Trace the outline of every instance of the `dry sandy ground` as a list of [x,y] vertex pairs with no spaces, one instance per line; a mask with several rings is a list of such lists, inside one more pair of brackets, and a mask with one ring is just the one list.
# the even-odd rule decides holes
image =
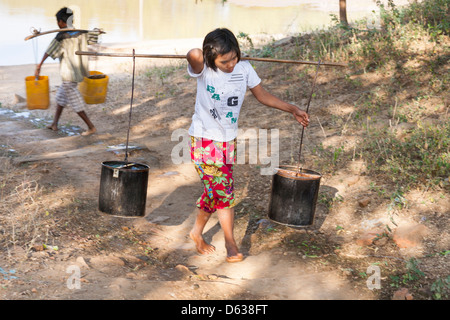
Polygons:
[[[46,64],[41,74],[50,75],[52,104],[49,110],[28,110],[14,101],[14,94],[25,96],[23,78],[33,72],[33,66],[0,67],[0,99],[3,107],[17,111],[16,116],[1,114],[0,143],[15,150],[15,163],[22,168],[43,188],[36,202],[47,216],[43,221],[48,224],[47,234],[33,240],[35,245],[57,246],[58,250],[31,250],[25,246],[9,246],[2,248],[1,269],[15,271],[2,280],[1,299],[123,299],[204,300],[209,299],[254,300],[341,299],[369,299],[391,298],[390,280],[382,274],[383,287],[379,290],[370,290],[363,275],[373,263],[390,269],[401,268],[410,256],[423,257],[427,242],[423,241],[412,249],[400,249],[390,240],[368,247],[359,245],[356,241],[364,232],[390,223],[386,212],[387,201],[376,197],[364,172],[364,162],[354,161],[332,175],[323,176],[321,186],[321,200],[317,206],[315,223],[312,227],[297,229],[286,227],[267,220],[267,211],[270,194],[271,176],[260,176],[260,164],[237,165],[237,193],[240,202],[236,209],[236,237],[246,257],[242,263],[226,264],[223,237],[217,218],[213,216],[207,226],[206,238],[217,248],[217,252],[208,256],[199,256],[188,236],[196,215],[195,201],[202,190],[198,176],[190,164],[173,164],[170,155],[177,142],[171,136],[175,130],[189,127],[195,96],[195,81],[186,77],[185,66],[179,67],[180,61],[168,62],[176,71],[166,76],[151,74],[146,64],[159,62],[138,60],[130,145],[141,147],[130,154],[129,160],[150,165],[146,216],[134,218],[117,217],[99,212],[97,208],[101,163],[110,160],[123,160],[124,153],[115,154],[107,149],[126,142],[131,85],[131,64],[127,59],[105,59],[91,62],[91,67],[110,75],[108,98],[103,105],[88,105],[86,111],[96,125],[99,133],[88,137],[53,132],[30,122],[30,118],[51,120],[55,106],[53,100],[59,78],[56,64]],[[250,96],[244,107],[241,128],[280,128],[280,158],[288,162],[296,156],[300,132],[289,115],[268,111]],[[400,225],[417,225],[424,216],[444,214],[449,209],[444,200],[435,195],[434,201],[415,201],[417,194],[412,193],[407,196],[411,203],[409,211],[401,213],[396,219]],[[325,116],[311,124],[306,140],[306,151],[319,139],[324,145],[352,139],[326,125],[329,119]],[[344,111],[353,98],[350,94],[341,96],[331,92],[331,97],[313,103],[312,108],[339,106]],[[136,52],[184,53],[191,47],[199,46],[199,39],[179,44],[175,51],[170,45],[142,48]],[[261,74],[269,79],[265,83],[269,89],[283,94],[286,82],[260,66]],[[79,118],[70,110],[65,110],[60,125],[85,127]],[[448,238],[445,234],[440,240],[432,241],[437,251],[446,249]],[[81,269],[80,287],[70,288],[73,272]],[[329,84],[333,80],[322,75],[317,86]],[[293,97],[299,103],[305,103],[306,92]],[[438,232],[434,225],[428,225],[429,237]],[[370,205],[358,206],[358,201],[371,198]],[[29,118],[20,117],[20,112],[31,112]],[[331,209],[326,204],[337,198]],[[117,50],[111,47],[102,51]]]

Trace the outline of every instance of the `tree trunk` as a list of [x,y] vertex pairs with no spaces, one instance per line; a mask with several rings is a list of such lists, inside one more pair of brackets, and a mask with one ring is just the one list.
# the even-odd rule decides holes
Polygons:
[[341,24],[347,26],[348,24],[346,10],[346,0],[339,0],[340,18],[340,20]]

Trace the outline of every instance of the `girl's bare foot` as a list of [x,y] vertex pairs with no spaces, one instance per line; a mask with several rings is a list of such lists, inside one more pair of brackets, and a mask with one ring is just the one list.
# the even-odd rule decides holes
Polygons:
[[96,133],[97,129],[96,131],[96,128],[91,128],[93,129],[88,129],[88,130],[80,134],[83,136],[88,136],[92,134]]
[[242,253],[238,253],[237,255],[231,256],[227,256],[226,261],[230,263],[236,262],[240,262],[243,261],[244,257]]
[[204,255],[213,253],[215,251],[215,247],[205,242],[202,236],[199,236],[195,235],[191,230],[190,235],[191,239],[193,240],[196,246],[198,253]]
[[229,262],[241,262],[244,258],[243,254],[239,252],[238,246],[236,244],[233,233],[234,225],[234,208],[228,208],[226,209],[218,209],[218,215],[220,224],[224,232],[225,242],[225,247],[227,252],[227,256],[226,261]]
[[47,126],[47,128],[54,131],[58,131],[58,129],[57,125],[49,125],[51,126]]
[[239,262],[243,260],[244,259],[244,255],[241,253],[239,251],[235,243],[229,243],[231,244],[226,244],[227,254],[227,256],[226,261],[231,263],[234,262]]

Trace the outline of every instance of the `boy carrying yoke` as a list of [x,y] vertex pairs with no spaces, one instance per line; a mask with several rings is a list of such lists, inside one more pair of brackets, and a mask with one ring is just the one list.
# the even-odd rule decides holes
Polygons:
[[88,63],[88,57],[76,55],[75,52],[79,50],[87,50],[87,45],[97,43],[98,35],[102,32],[98,29],[89,32],[75,31],[65,31],[63,29],[72,28],[73,18],[73,12],[68,8],[65,7],[57,12],[56,16],[58,25],[61,30],[52,41],[46,51],[40,63],[36,68],[34,76],[39,77],[41,66],[48,57],[55,59],[59,58],[60,62],[60,75],[62,79],[62,83],[56,94],[57,109],[55,115],[53,123],[47,128],[57,131],[60,117],[64,107],[69,106],[81,117],[89,129],[81,134],[84,136],[90,135],[96,132],[96,128],[90,120],[84,110],[85,103],[78,89],[78,85],[84,78],[89,76]]

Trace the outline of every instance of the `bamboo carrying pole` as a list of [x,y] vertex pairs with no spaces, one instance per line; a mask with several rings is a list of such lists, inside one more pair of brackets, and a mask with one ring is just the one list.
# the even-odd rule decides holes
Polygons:
[[[33,28],[32,32],[33,34],[29,36],[28,36],[24,39],[25,41],[44,35],[59,32],[71,32],[75,31],[84,32],[90,32],[91,30],[79,29],[73,28],[63,28],[41,32],[36,29]],[[100,34],[107,33],[103,31],[99,29]],[[96,31],[98,30],[92,30],[92,31]]]
[[[76,55],[96,56],[111,57],[125,57],[148,58],[156,58],[179,59],[185,59],[187,55],[177,55],[155,54],[135,54],[133,57],[133,54],[121,53],[102,53],[83,51],[76,51]],[[290,60],[276,59],[268,58],[246,57],[241,57],[242,60],[246,60],[266,62],[287,63],[296,64],[300,64],[317,65],[318,62],[314,61]],[[325,62],[321,61],[320,65],[326,66],[343,67],[349,66],[345,63]]]

